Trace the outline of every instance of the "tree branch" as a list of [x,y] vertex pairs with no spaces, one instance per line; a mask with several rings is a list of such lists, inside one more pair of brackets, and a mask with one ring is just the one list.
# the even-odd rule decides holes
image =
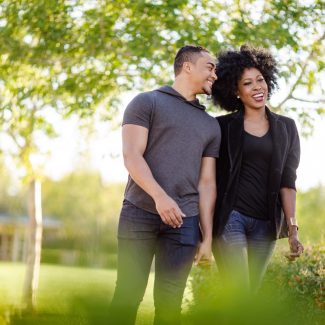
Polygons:
[[10,128],[6,130],[7,135],[11,138],[16,145],[17,147],[20,151],[22,150],[24,146],[20,144],[17,138],[11,129]]
[[290,99],[293,99],[299,101],[310,103],[325,103],[325,99],[312,100],[304,99],[293,96],[291,96]]
[[[302,78],[305,73],[305,71],[310,60],[314,55],[315,51],[316,50],[312,49],[311,51],[304,62],[303,62],[300,73],[288,94],[275,108],[276,110],[281,108],[282,105],[288,100],[293,98],[293,93],[299,84]],[[314,48],[314,45],[322,41],[325,37],[325,33],[323,33],[323,35],[310,46],[313,48]]]

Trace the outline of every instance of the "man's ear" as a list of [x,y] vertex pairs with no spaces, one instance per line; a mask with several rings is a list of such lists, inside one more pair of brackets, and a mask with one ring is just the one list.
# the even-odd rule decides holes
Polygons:
[[188,73],[190,72],[192,67],[191,68],[191,63],[187,61],[188,62],[184,62],[183,65],[183,70]]

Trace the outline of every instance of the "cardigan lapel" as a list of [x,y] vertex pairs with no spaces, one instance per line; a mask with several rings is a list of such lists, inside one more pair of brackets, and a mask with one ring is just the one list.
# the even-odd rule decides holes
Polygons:
[[238,111],[240,112],[236,112],[232,117],[232,119],[229,123],[228,126],[227,135],[228,141],[227,146],[228,144],[228,150],[230,165],[230,167],[231,171],[234,167],[234,164],[239,160],[241,152],[242,146],[242,142],[243,138],[242,136],[244,128],[243,119],[243,115],[242,111]]
[[266,107],[266,111],[269,121],[270,125],[270,129],[273,142],[272,156],[270,168],[269,179],[269,189],[273,192],[277,192],[279,189],[281,181],[281,177],[284,165],[287,150],[288,146],[288,138],[287,131],[283,122],[279,120],[277,115],[273,113]]

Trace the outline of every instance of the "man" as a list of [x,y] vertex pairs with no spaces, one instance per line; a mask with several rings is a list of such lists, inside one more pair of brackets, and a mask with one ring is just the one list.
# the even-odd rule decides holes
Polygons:
[[115,292],[111,305],[113,324],[134,324],[138,308],[145,291],[153,258],[155,255],[155,282],[154,286],[155,324],[178,324],[180,320],[181,304],[186,282],[197,249],[201,228],[202,238],[197,255],[197,263],[202,258],[211,259],[212,219],[216,195],[215,172],[215,160],[219,153],[220,139],[220,128],[218,122],[206,113],[204,108],[196,98],[197,93],[210,95],[213,82],[217,79],[215,72],[215,60],[205,48],[193,46],[185,46],[178,51],[174,64],[175,80],[172,87],[165,86],[153,91],[142,93],[135,97],[127,107],[124,115],[122,133],[124,162],[129,173],[129,177],[119,223],[118,236],[118,272]]

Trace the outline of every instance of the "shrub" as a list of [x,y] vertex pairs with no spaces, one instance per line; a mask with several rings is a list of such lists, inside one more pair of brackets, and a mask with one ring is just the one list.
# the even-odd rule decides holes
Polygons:
[[281,250],[275,254],[269,267],[260,292],[256,295],[248,295],[233,288],[226,288],[222,282],[215,265],[203,268],[197,267],[193,268],[191,282],[193,301],[186,316],[186,324],[216,324],[220,325],[269,324],[304,324],[316,325],[325,324],[325,286],[324,279],[325,272],[324,267],[325,261],[324,246],[307,247],[304,254],[294,262],[287,263]]

